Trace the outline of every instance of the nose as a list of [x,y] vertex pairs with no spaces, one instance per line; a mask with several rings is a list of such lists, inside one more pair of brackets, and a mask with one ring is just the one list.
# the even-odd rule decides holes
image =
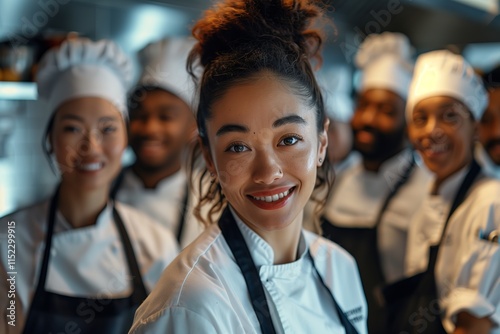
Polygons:
[[82,140],[79,150],[79,154],[83,157],[84,156],[101,153],[102,151],[102,135],[98,132],[100,131],[90,131],[88,135]]
[[158,129],[158,120],[154,117],[148,117],[143,121],[142,128],[142,133],[145,134],[151,134],[155,133]]
[[362,111],[361,112],[360,119],[364,126],[365,125],[373,125],[375,121],[376,111],[374,107],[368,106]]
[[282,169],[278,159],[275,155],[271,150],[267,150],[262,152],[257,152],[255,159],[253,163],[253,179],[255,183],[266,184],[271,184],[276,181],[283,177]]

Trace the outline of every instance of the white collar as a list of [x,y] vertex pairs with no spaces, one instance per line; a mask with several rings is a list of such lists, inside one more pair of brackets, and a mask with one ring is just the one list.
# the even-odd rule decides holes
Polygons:
[[279,265],[274,265],[274,252],[271,246],[256,233],[252,230],[240,219],[231,206],[229,206],[231,213],[235,220],[237,225],[241,232],[249,250],[255,265],[258,268],[265,266],[271,266],[277,269],[285,270],[294,267],[299,266],[305,256],[308,246],[304,236],[303,231],[301,231],[297,253],[301,254],[295,262]]
[[[102,211],[98,215],[96,220],[96,224],[78,228],[78,230],[82,229],[93,228],[101,228],[106,225],[107,222],[111,221],[113,209],[113,205],[111,201],[108,201],[106,205]],[[54,233],[62,232],[64,231],[73,230],[74,228],[66,219],[58,209],[56,215],[56,220],[54,228]]]
[[484,174],[485,174],[491,177],[500,179],[500,166],[495,164],[491,159],[490,157],[484,148],[483,145],[478,142],[477,141],[475,148],[475,156],[478,162],[481,166],[483,170]]
[[185,171],[181,169],[177,172],[161,180],[154,189],[148,189],[144,187],[144,183],[142,181],[134,172],[132,168],[128,168],[125,173],[124,178],[124,182],[126,182],[128,188],[135,190],[146,191],[157,193],[172,193],[172,189],[178,189],[186,185],[187,179]]
[[[438,196],[447,202],[452,202],[456,195],[470,167],[470,163],[464,167],[450,176],[445,180],[444,180],[439,188],[436,196]],[[434,185],[431,183],[431,187]]]

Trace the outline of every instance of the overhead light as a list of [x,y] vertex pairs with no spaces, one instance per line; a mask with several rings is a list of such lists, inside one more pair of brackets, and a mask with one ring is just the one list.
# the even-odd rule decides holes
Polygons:
[[0,82],[0,99],[11,100],[37,100],[37,88],[36,83],[32,82]]

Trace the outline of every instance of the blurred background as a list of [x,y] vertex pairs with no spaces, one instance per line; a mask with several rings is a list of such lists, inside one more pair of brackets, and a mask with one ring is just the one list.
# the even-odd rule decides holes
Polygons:
[[[51,193],[57,180],[42,152],[42,138],[49,113],[44,103],[37,101],[36,84],[31,81],[41,56],[49,47],[60,44],[66,38],[77,35],[94,39],[109,38],[115,41],[135,59],[135,53],[147,44],[166,36],[189,36],[192,23],[215,1],[201,0],[160,0],[154,1],[120,0],[0,0],[0,216],[39,200]],[[359,45],[367,34],[385,31],[400,32],[406,34],[419,53],[435,49],[447,48],[464,55],[478,71],[486,71],[500,63],[500,35],[499,0],[325,0],[324,5],[329,17],[333,19],[335,30],[330,28],[324,54],[324,67],[340,77],[339,81],[347,91],[353,91],[351,82],[356,83],[353,58]]]

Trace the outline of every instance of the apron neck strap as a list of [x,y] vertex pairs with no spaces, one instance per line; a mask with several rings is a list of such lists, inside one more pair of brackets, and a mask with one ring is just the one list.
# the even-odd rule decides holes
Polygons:
[[[147,292],[143,282],[133,248],[120,215],[116,209],[113,201],[113,217],[121,239],[125,252],[129,269],[133,282],[133,290],[132,297],[134,302],[141,303],[147,296]],[[46,279],[49,263],[52,240],[52,236],[53,236],[60,191],[60,186],[59,184],[50,202],[48,217],[48,224],[45,241],[45,247],[43,255],[42,265],[37,286],[37,291],[45,289]]]
[[186,215],[188,203],[189,192],[189,188],[187,184],[186,185],[184,191],[184,195],[180,214],[179,219],[179,223],[176,237],[180,245],[182,235],[185,225]]
[[430,259],[428,267],[431,270],[433,270],[436,264],[437,260],[437,255],[440,247],[444,240],[446,230],[452,215],[465,199],[472,185],[482,169],[475,159],[473,159],[470,165],[467,173],[459,188],[459,189],[455,196],[441,233],[441,236],[438,244],[435,246],[430,255]]
[[379,226],[380,223],[387,208],[391,201],[395,196],[401,188],[408,180],[416,164],[414,154],[412,150],[410,160],[402,175],[392,187],[390,192],[385,199],[381,208],[378,212],[375,227]]

